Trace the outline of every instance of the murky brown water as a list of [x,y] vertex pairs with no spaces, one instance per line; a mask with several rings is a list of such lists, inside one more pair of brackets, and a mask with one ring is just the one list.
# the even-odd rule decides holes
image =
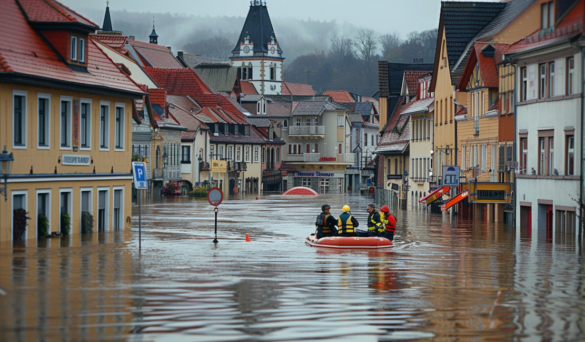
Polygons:
[[[293,340],[352,341],[433,340],[439,341],[526,340],[585,340],[584,270],[582,252],[577,246],[518,240],[513,227],[457,220],[421,212],[399,212],[396,247],[389,252],[321,250],[304,245],[304,239],[312,231],[315,217],[324,201],[332,205],[335,215],[347,200],[360,222],[365,223],[367,199],[357,197],[323,196],[316,198],[284,198],[280,196],[269,196],[256,200],[227,200],[219,207],[219,244],[213,245],[213,212],[207,202],[181,198],[143,206],[143,249],[138,251],[137,210],[133,211],[136,228],[131,231],[58,239],[12,248],[10,244],[0,245],[0,341],[73,341],[96,340],[139,341],[289,341]],[[245,242],[245,233],[251,234],[252,242]],[[502,294],[494,307],[498,291]]]

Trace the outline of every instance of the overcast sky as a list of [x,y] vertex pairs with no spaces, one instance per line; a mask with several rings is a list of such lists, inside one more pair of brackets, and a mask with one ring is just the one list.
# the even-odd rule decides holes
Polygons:
[[[407,32],[432,29],[437,27],[441,0],[294,0],[267,0],[267,6],[272,20],[289,17],[305,20],[336,21],[341,23],[347,22],[360,27],[370,28],[382,34],[397,31],[404,37]],[[125,10],[133,12],[152,12],[202,16],[246,16],[250,4],[250,0],[218,0],[214,1],[194,0],[110,0],[111,10]],[[83,15],[83,10],[88,8],[99,9],[105,9],[106,1],[86,0],[60,0]],[[103,16],[99,18],[89,18],[100,25],[103,21]]]

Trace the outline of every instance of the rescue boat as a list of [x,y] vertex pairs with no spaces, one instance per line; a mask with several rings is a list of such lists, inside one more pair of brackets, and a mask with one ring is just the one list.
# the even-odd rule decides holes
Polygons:
[[312,247],[318,247],[340,249],[384,249],[393,247],[393,243],[388,239],[380,237],[360,237],[356,236],[348,237],[325,237],[318,240],[315,234],[312,234],[307,237],[305,243]]

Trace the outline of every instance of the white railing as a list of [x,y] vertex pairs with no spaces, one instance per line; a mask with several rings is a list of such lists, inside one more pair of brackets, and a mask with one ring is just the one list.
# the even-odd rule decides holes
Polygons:
[[325,126],[289,126],[289,136],[303,136],[320,135],[324,135],[325,133]]
[[304,156],[304,162],[319,162],[321,157],[321,154],[319,153],[305,153]]
[[304,160],[304,155],[302,154],[290,154],[286,157],[286,161],[289,162],[303,162]]

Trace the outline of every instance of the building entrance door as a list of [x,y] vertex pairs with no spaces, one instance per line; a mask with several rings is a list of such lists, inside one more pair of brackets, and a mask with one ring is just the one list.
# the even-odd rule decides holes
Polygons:
[[329,179],[325,178],[321,178],[319,184],[319,192],[322,193],[328,193],[330,189],[329,188],[330,183]]

